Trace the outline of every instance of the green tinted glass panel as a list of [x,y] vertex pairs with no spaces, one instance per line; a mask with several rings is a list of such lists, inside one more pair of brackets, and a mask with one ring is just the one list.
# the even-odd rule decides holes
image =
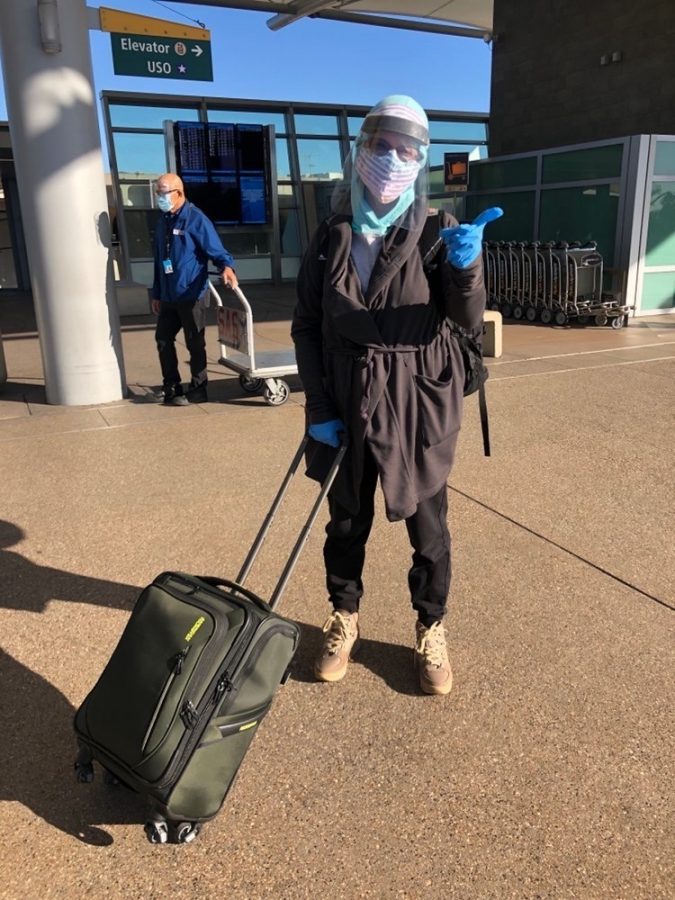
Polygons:
[[154,178],[166,171],[167,167],[164,136],[160,134],[122,133],[114,133],[113,137],[117,167],[120,178],[132,176],[136,178],[140,175],[146,176],[150,179]]
[[675,175],[675,141],[657,141],[654,169],[654,175]]
[[439,139],[449,141],[454,141],[458,140],[465,141],[485,142],[487,138],[486,135],[486,124],[483,122],[460,122],[449,120],[443,121],[429,121],[429,133],[431,139]]
[[501,207],[505,213],[503,217],[490,223],[485,230],[485,239],[493,240],[531,241],[533,237],[535,198],[535,192],[526,192],[500,193],[476,196],[469,194],[466,199],[466,219],[471,221],[484,209],[494,206]]
[[605,266],[612,266],[617,224],[617,215],[619,199],[619,184],[587,187],[542,190],[541,195],[540,222],[538,239],[542,241],[595,241],[603,258]]
[[654,182],[652,186],[645,262],[647,266],[675,266],[675,182]]
[[469,180],[472,190],[493,190],[506,187],[528,186],[536,184],[536,176],[537,162],[536,157],[526,157],[518,159],[470,164],[469,175]]
[[208,122],[218,122],[238,124],[247,124],[274,125],[276,135],[286,132],[285,119],[283,113],[260,111],[222,110],[207,109]]
[[303,179],[331,180],[341,177],[342,169],[342,163],[340,153],[340,145],[338,139],[332,140],[310,139],[298,139],[297,144],[301,175]]
[[337,134],[337,116],[331,116],[304,114],[296,114],[294,118],[295,122],[295,129],[297,134],[325,134],[330,135]]
[[554,154],[544,155],[543,162],[542,183],[553,183],[599,179],[615,178],[620,176],[623,148],[622,144],[612,145]]
[[645,273],[643,280],[643,286],[641,304],[641,310],[653,310],[670,309],[675,307],[675,272],[661,272],[657,273]]
[[113,127],[163,128],[164,120],[199,121],[199,114],[197,109],[193,108],[169,106],[165,107],[128,105],[124,104],[109,104],[111,122]]

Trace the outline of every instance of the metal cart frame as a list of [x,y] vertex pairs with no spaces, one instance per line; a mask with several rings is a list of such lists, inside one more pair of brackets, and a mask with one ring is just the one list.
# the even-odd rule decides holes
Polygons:
[[290,389],[284,377],[298,373],[294,349],[255,351],[253,310],[242,290],[238,287],[229,289],[229,293],[236,298],[237,304],[228,305],[229,295],[224,302],[214,285],[209,282],[210,294],[215,299],[220,350],[219,363],[239,375],[239,384],[246,393],[261,393],[266,403],[272,406],[279,406],[286,402],[290,394]]

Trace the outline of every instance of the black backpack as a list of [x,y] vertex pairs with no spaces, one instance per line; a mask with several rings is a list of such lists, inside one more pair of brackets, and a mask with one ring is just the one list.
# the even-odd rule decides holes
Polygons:
[[[482,346],[483,324],[474,330],[465,329],[452,321],[451,329],[457,340],[462,355],[465,372],[465,379],[463,391],[465,397],[478,391],[479,407],[485,456],[490,456],[489,426],[485,386],[489,373],[484,363]],[[419,240],[419,246],[425,273],[431,283],[437,268],[435,260],[443,242],[439,232],[443,226],[443,211],[438,211],[438,217],[428,216]]]

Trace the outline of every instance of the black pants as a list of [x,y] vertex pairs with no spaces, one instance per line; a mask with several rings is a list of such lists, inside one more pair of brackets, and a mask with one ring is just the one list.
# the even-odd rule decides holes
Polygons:
[[179,385],[181,381],[175,345],[175,338],[182,327],[187,349],[190,356],[190,368],[192,379],[196,382],[204,382],[206,378],[207,358],[206,353],[203,311],[199,308],[195,309],[197,301],[172,303],[162,301],[158,318],[155,335],[164,386],[167,387]]
[[[374,498],[378,475],[375,461],[366,446],[363,478],[360,488],[360,510],[354,517],[329,495],[330,520],[326,528],[327,538],[324,545],[327,589],[333,606],[350,612],[358,611],[363,591],[362,575],[365,559],[365,549],[374,518]],[[420,621],[427,627],[440,620],[445,613],[451,578],[451,539],[447,521],[447,489],[445,485],[437,494],[421,502],[414,514],[405,520],[406,527],[413,550],[412,566],[407,574],[412,603]]]

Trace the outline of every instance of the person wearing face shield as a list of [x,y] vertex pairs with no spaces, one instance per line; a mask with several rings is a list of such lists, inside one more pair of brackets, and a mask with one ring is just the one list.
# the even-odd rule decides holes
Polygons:
[[423,693],[448,694],[453,683],[443,624],[451,579],[451,540],[447,520],[447,486],[462,416],[464,367],[451,322],[471,330],[481,325],[485,302],[480,227],[462,226],[445,213],[432,276],[426,274],[419,242],[428,215],[439,216],[428,209],[427,186],[429,139],[427,115],[413,98],[396,94],[383,99],[366,115],[333,197],[331,215],[320,224],[303,259],[297,280],[297,302],[291,326],[299,374],[305,394],[308,435],[307,475],[321,481],[340,442],[348,444],[345,456],[329,494],[329,513],[324,550],[327,589],[332,610],[324,626],[324,640],[314,668],[317,679],[330,682],[341,680],[357,647],[366,545],[374,517],[374,494],[380,481],[388,521],[404,520],[412,548],[408,585],[415,615],[414,661]]
[[[211,259],[218,269],[225,284],[234,287],[238,284],[232,257],[222,244],[214,226],[204,213],[186,199],[182,180],[174,173],[165,173],[157,180],[155,190],[157,206],[162,213],[154,234],[154,279],[151,291],[151,305],[153,313],[158,316],[155,335],[163,381],[163,392],[157,399],[167,405],[179,406],[207,401],[207,361],[205,341],[205,307],[201,301],[208,289],[208,264]],[[191,382],[184,392],[178,368],[175,339],[182,328],[190,359]]]

